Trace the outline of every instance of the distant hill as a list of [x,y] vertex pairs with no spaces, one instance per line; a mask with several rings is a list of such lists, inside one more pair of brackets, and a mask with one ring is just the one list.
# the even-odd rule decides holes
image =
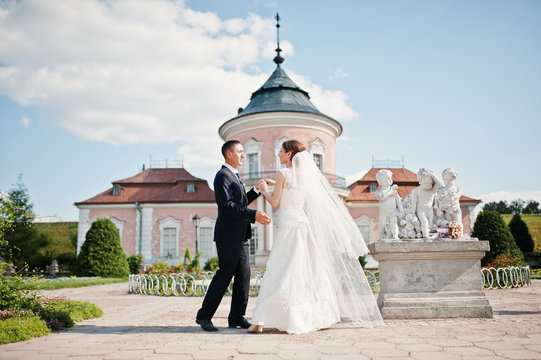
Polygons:
[[[53,222],[49,223],[34,223],[34,228],[40,233],[46,234],[53,242],[39,251],[44,254],[49,251],[53,253],[55,257],[64,253],[71,253],[75,254],[76,250],[76,245],[78,222]],[[76,242],[73,245],[72,239]]]
[[[541,215],[537,214],[533,215],[521,214],[522,219],[527,225],[530,233],[534,241],[534,252],[541,252]],[[514,215],[511,214],[506,214],[501,216],[508,225]]]

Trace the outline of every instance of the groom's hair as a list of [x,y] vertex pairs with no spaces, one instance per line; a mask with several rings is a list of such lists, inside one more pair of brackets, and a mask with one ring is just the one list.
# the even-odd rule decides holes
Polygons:
[[227,151],[234,149],[232,148],[241,142],[237,140],[230,140],[226,142],[222,145],[221,151],[224,158],[225,160]]

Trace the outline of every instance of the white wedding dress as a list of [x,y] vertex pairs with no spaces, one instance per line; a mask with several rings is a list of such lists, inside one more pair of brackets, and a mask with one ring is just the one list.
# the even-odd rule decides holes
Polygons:
[[[259,293],[257,304],[252,317],[253,324],[297,334],[329,327],[340,322],[352,325],[370,327],[375,324],[383,323],[373,294],[358,260],[358,256],[367,250],[361,235],[343,204],[315,165],[310,155],[304,151],[294,157],[293,167],[280,170],[286,179],[279,204],[279,217],[271,251]],[[353,241],[363,243],[353,245]]]

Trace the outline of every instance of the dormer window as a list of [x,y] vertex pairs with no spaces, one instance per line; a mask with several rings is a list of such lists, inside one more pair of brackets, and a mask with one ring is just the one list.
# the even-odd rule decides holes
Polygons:
[[375,184],[371,184],[370,187],[370,192],[372,193],[376,192],[377,188],[377,185]]
[[113,195],[115,196],[119,196],[120,194],[120,186],[116,185],[114,185],[113,190]]
[[195,188],[194,184],[190,184],[192,183],[188,184],[187,188],[187,192],[189,193],[193,193],[195,192]]

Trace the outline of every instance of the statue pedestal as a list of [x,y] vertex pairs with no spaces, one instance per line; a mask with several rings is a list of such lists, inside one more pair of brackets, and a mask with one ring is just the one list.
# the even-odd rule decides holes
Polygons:
[[493,318],[492,309],[484,293],[479,261],[489,249],[489,242],[476,240],[444,241],[401,240],[390,242],[376,242],[368,246],[373,257],[379,262],[380,288],[378,304],[384,319],[420,319],[443,318]]

